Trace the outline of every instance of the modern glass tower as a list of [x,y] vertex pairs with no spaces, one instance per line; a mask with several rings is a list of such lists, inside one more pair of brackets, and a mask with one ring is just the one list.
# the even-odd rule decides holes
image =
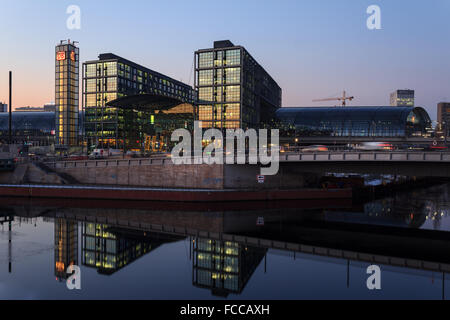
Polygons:
[[126,146],[131,149],[141,149],[145,139],[141,133],[146,131],[146,126],[151,125],[155,120],[155,115],[141,110],[133,110],[133,108],[119,108],[108,106],[108,103],[117,99],[139,95],[152,95],[175,99],[185,103],[194,103],[196,95],[192,87],[188,85],[111,53],[101,54],[98,60],[83,62],[83,108],[85,115],[84,128],[88,147],[96,146],[102,148],[122,149]]
[[79,49],[74,42],[68,41],[62,41],[56,46],[55,53],[56,68],[55,69],[55,92],[56,114],[56,145],[67,147],[78,145],[78,123],[79,101]]
[[282,90],[269,74],[262,68],[243,46],[235,46],[231,41],[214,41],[214,48],[198,50],[195,54],[195,88],[198,92],[199,98],[198,102],[197,119],[203,122],[203,128],[237,129],[235,128],[260,128],[269,127],[276,111],[282,105]]

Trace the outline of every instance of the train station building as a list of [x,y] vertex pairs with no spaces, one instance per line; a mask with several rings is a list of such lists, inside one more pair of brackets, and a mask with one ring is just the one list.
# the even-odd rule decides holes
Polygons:
[[402,139],[415,137],[430,138],[432,131],[432,122],[426,110],[420,107],[358,107],[317,107],[283,108],[279,109],[276,113],[277,126],[280,130],[280,136],[294,141],[305,137],[310,138],[316,137],[321,139],[328,138],[333,139],[360,138],[388,140],[394,138],[398,138]]

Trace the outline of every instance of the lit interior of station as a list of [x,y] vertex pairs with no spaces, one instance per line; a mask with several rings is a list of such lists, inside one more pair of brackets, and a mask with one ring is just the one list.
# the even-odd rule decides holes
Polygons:
[[112,101],[106,105],[120,109],[124,116],[123,127],[124,137],[119,137],[119,145],[125,150],[150,152],[169,151],[173,146],[171,139],[171,135],[173,131],[182,128],[192,131],[194,123],[194,107],[193,105],[174,98],[159,95],[146,94],[123,97]]

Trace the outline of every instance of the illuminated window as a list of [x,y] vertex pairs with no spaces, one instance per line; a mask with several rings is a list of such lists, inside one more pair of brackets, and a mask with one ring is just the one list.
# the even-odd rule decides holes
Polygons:
[[224,71],[224,83],[227,84],[240,83],[240,75],[241,69],[239,68],[225,68]]
[[200,70],[199,73],[199,85],[201,86],[208,85],[212,85],[213,83],[213,70]]
[[96,65],[94,64],[89,64],[87,65],[86,66],[86,77],[95,77],[96,75]]
[[240,65],[241,63],[241,53],[239,49],[234,49],[236,50],[230,50],[226,51],[226,58],[224,65],[232,66],[235,65]]
[[228,102],[236,102],[240,101],[240,86],[226,86],[224,87],[224,91],[225,101]]
[[213,61],[213,52],[205,52],[199,54],[199,68],[204,68],[213,67],[214,62]]
[[199,100],[202,101],[213,101],[213,88],[211,87],[207,87],[205,88],[199,88]]

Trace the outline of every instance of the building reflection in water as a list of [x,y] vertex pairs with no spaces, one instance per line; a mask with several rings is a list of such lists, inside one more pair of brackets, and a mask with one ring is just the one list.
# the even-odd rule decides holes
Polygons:
[[423,203],[416,203],[413,199],[407,202],[402,200],[400,197],[379,200],[363,204],[361,207],[355,207],[349,210],[324,210],[324,221],[341,222],[356,224],[361,224],[398,227],[417,228],[417,229],[421,228],[426,221],[427,217],[426,208]]
[[12,224],[14,220],[14,216],[6,215],[7,214],[3,211],[1,216],[0,214],[0,224],[2,227],[7,224],[8,226],[8,273],[12,273]]
[[[192,285],[209,291],[215,296],[226,297],[231,294],[241,294],[268,251],[274,248],[274,241],[288,250],[309,254],[308,248],[318,248],[318,255],[327,255],[329,251],[322,252],[324,248],[332,249],[333,255],[337,252],[360,252],[371,257],[398,257],[407,261],[437,262],[450,265],[445,253],[450,247],[450,241],[431,242],[434,250],[430,250],[429,241],[435,241],[426,234],[414,233],[410,235],[388,227],[399,227],[403,229],[431,228],[442,220],[443,227],[448,229],[450,223],[444,219],[450,214],[450,191],[447,186],[422,191],[413,191],[388,198],[360,204],[325,205],[321,203],[280,203],[276,207],[265,205],[254,209],[254,203],[246,207],[241,203],[224,208],[187,205],[163,207],[153,203],[149,206],[133,203],[128,207],[103,202],[79,201],[70,205],[43,202],[40,207],[35,200],[24,208],[22,199],[9,199],[9,208],[4,201],[0,221],[5,231],[13,217],[24,218],[43,216],[45,221],[54,223],[54,266],[56,278],[61,281],[69,276],[65,272],[72,263],[96,269],[99,274],[111,275],[164,244],[191,238]],[[236,236],[262,240],[257,242],[236,240]],[[10,240],[8,261],[12,262]],[[380,245],[379,230],[383,235],[383,243]],[[223,237],[236,241],[215,240]],[[261,227],[258,223],[262,217],[265,223]],[[246,245],[258,242],[260,247]],[[367,232],[362,239],[358,232]],[[359,258],[355,261],[367,261]],[[213,239],[207,234],[214,234]]]
[[163,244],[179,240],[179,237],[161,237],[138,230],[119,228],[115,228],[108,225],[95,223],[83,223],[82,228],[82,265],[89,267],[96,268],[100,274],[110,275],[116,272],[159,247]]
[[70,265],[78,265],[78,222],[74,221],[70,221],[60,218],[56,218],[54,221],[54,239],[55,273],[57,280],[61,281],[68,278],[70,276],[65,272]]
[[240,294],[267,252],[267,249],[244,246],[235,242],[214,240],[203,238],[196,238],[193,242],[193,283],[196,287],[211,289],[212,293],[217,296],[228,296],[230,293],[235,294]]

